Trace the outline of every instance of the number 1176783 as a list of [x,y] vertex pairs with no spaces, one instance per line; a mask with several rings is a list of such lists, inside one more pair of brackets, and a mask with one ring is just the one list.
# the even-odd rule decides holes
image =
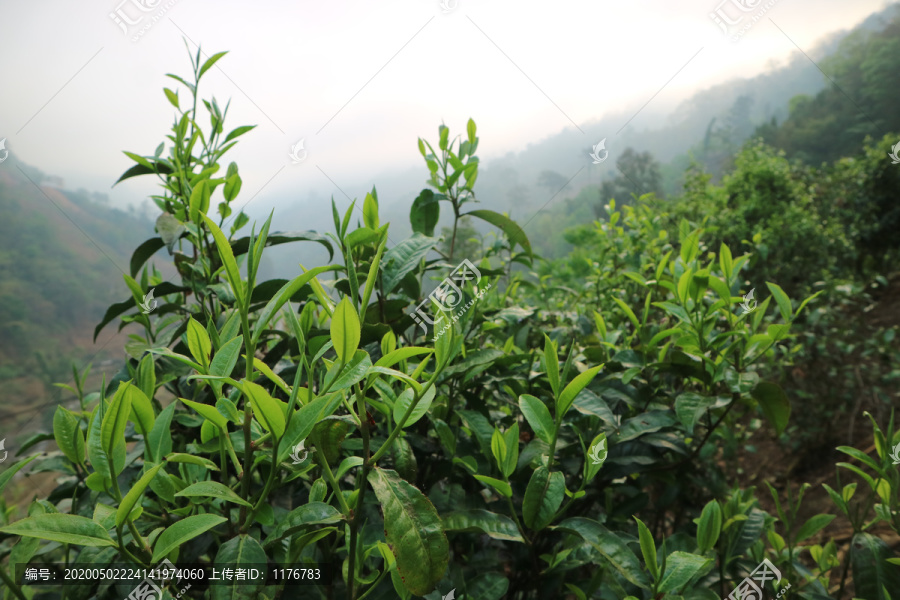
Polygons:
[[274,568],[272,574],[274,579],[279,580],[318,580],[322,578],[321,569],[317,568]]

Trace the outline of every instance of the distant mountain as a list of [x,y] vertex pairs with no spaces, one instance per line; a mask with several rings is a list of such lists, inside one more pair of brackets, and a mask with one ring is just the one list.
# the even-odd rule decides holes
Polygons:
[[[716,176],[721,174],[739,147],[763,124],[787,120],[793,97],[817,95],[831,85],[811,60],[817,64],[836,51],[842,41],[855,32],[881,31],[898,15],[898,7],[894,5],[869,17],[853,31],[836,32],[824,38],[806,55],[797,52],[784,64],[752,78],[738,77],[696,93],[669,114],[654,112],[652,104],[641,112],[642,120],[656,125],[640,130],[630,125],[618,136],[613,135],[634,115],[625,112],[584,124],[581,133],[571,127],[502,157],[482,162],[476,192],[482,208],[506,212],[526,226],[526,233],[554,231],[554,240],[538,234],[532,241],[537,251],[556,255],[565,250],[560,217],[570,224],[593,218],[592,212],[571,204],[579,193],[617,175],[614,158],[627,147],[649,152],[662,164],[664,194],[679,194],[684,172],[693,157]],[[381,203],[382,222],[391,221],[392,238],[401,239],[410,233],[409,208],[424,186],[427,173],[424,160],[420,168],[388,173],[346,189],[351,196],[356,189],[359,207],[366,191],[376,185]],[[279,210],[279,222],[304,223],[303,229],[332,230],[330,197],[319,194]],[[271,272],[286,276],[297,271],[297,261],[309,266],[327,258],[314,245],[300,245],[294,248],[283,248],[269,254]],[[606,137],[611,159],[600,168],[592,165],[589,156],[590,146]],[[451,224],[449,205],[443,205],[440,226]],[[338,207],[348,207],[350,201],[335,192]],[[491,140],[481,140],[482,150]],[[477,224],[484,231],[490,228]]]
[[92,343],[92,332],[108,305],[121,300],[127,291],[121,276],[138,241],[153,235],[153,222],[141,215],[112,208],[104,195],[66,189],[61,180],[49,176],[11,156],[0,165],[0,408],[0,417],[12,427],[24,415],[20,409],[45,404],[55,381],[71,381],[71,363],[76,362],[80,368],[99,351],[98,359],[121,353],[124,341],[117,339],[102,347],[111,335],[106,335],[97,346]]

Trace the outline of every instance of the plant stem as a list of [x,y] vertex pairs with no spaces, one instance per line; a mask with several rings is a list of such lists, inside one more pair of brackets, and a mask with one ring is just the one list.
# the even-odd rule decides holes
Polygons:
[[[244,406],[244,418],[243,429],[245,446],[244,447],[244,463],[243,468],[241,496],[244,500],[249,502],[252,473],[252,460],[253,452],[251,436],[251,406],[248,398],[245,393]],[[247,381],[253,381],[253,361],[255,354],[255,347],[250,332],[248,316],[245,308],[241,305],[241,317],[245,348],[246,368],[245,377]],[[240,522],[244,523],[241,532],[246,534],[247,507],[242,505],[239,518]],[[240,290],[236,290],[236,294],[240,294]]]
[[366,409],[362,389],[358,386],[356,394],[357,405],[360,416],[360,429],[363,441],[363,447],[364,461],[361,475],[357,480],[357,490],[356,509],[350,527],[350,543],[348,576],[350,580],[350,600],[354,600],[356,584],[356,555],[357,551],[359,522],[364,504],[364,498],[367,487],[366,482],[370,467],[369,461],[371,456],[370,451],[369,422],[365,417]]
[[5,583],[8,588],[15,596],[21,600],[28,600],[28,599],[21,590],[19,586],[15,583],[6,571],[1,565],[0,568],[0,579]]
[[[276,477],[278,469],[278,458],[281,439],[273,435],[272,466],[267,480],[263,490],[250,513],[244,526],[248,529],[254,517],[267,498]],[[298,365],[295,377],[289,400],[288,409],[288,418],[285,424],[285,432],[288,430],[291,420],[294,416],[294,409],[296,405],[303,369]]]
[[334,478],[333,474],[327,461],[320,451],[312,452],[313,457],[322,469],[326,479],[331,486],[336,496],[341,507],[342,512],[348,519],[350,516],[351,510],[345,499],[337,482]]
[[515,523],[526,544],[530,546],[532,545],[532,543],[527,536],[525,530],[522,525],[518,517],[517,513],[513,504],[511,498],[504,496],[506,499],[509,506],[510,512]]
[[427,390],[433,385],[437,377],[442,369],[435,372],[431,378],[422,389],[421,394],[414,396],[413,400],[398,424],[393,430],[385,442],[375,453],[371,458],[369,462],[373,465],[388,450],[393,442],[398,436],[406,422]]
[[386,568],[379,576],[376,580],[364,593],[359,596],[357,600],[364,600],[369,594],[375,590],[384,578],[389,572]]

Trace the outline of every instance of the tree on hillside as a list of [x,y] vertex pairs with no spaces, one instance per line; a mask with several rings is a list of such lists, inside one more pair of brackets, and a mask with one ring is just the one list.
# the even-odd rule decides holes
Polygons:
[[821,62],[822,71],[828,75],[829,85],[814,97],[800,95],[791,100],[789,116],[779,127],[772,123],[759,127],[756,132],[766,143],[786,151],[788,156],[815,166],[857,153],[867,136],[879,138],[886,133],[900,130],[900,114],[894,105],[900,88],[897,83],[900,78],[900,22],[893,20],[883,31],[856,30],[841,42],[838,51]]
[[655,160],[650,152],[638,152],[629,147],[625,149],[616,162],[616,166],[619,173],[614,179],[603,182],[600,189],[600,201],[593,206],[595,217],[602,219],[606,217],[603,207],[611,199],[615,199],[619,205],[631,204],[630,200],[633,194],[639,196],[650,192],[662,197],[662,179],[659,163]]
[[[453,250],[453,263],[466,259],[474,263],[480,261],[483,255],[483,237],[473,225],[471,217],[464,216],[459,220],[456,232],[456,241]],[[450,251],[453,232],[452,227],[443,227],[441,233],[441,240],[438,245],[438,249],[446,256],[450,256]]]
[[540,173],[537,184],[542,187],[547,188],[550,192],[554,193],[558,192],[561,188],[567,184],[568,180],[562,175],[555,171],[549,170],[545,170]]

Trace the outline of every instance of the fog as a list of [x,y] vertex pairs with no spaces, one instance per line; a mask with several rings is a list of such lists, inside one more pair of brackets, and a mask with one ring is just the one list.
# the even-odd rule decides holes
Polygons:
[[[332,196],[343,205],[374,185],[419,169],[423,181],[426,175],[415,143],[418,136],[434,139],[441,121],[459,134],[470,116],[478,123],[483,165],[568,130],[573,149],[560,158],[562,171],[578,172],[580,151],[600,141],[589,135],[590,125],[605,117],[622,126],[603,134],[612,149],[621,135],[659,125],[686,97],[720,82],[760,74],[834,31],[850,28],[886,4],[879,0],[856,1],[770,0],[746,15],[729,33],[750,25],[735,42],[709,16],[718,8],[733,19],[742,15],[730,1],[708,0],[624,2],[446,1],[402,1],[321,3],[274,1],[253,5],[235,1],[205,2],[197,0],[104,0],[81,4],[54,0],[38,3],[2,3],[0,26],[5,51],[0,56],[4,92],[0,97],[0,135],[10,153],[49,174],[61,176],[68,187],[108,193],[114,206],[144,202],[158,187],[151,178],[134,179],[110,189],[120,174],[132,164],[122,150],[151,155],[170,127],[175,113],[161,89],[182,87],[164,74],[189,75],[190,65],[184,41],[193,53],[201,43],[203,55],[230,51],[201,81],[200,96],[231,103],[225,128],[258,124],[225,158],[239,163],[245,185],[237,203],[256,217],[284,204]],[[302,139],[306,156],[295,165],[288,153]],[[201,123],[208,124],[207,112],[200,108]],[[184,109],[187,90],[179,90]]]

